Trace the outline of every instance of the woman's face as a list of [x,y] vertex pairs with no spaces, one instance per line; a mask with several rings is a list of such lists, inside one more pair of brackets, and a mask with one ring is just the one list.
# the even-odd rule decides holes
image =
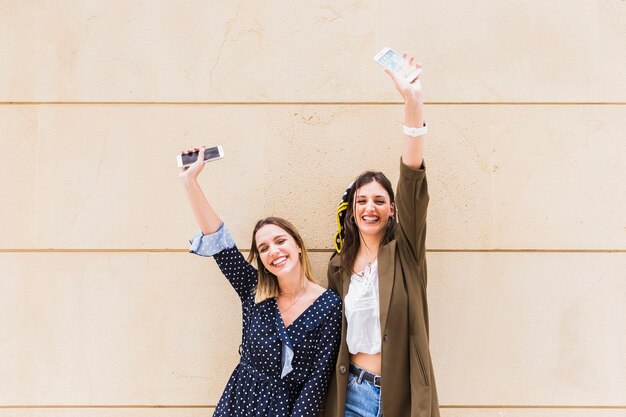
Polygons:
[[389,219],[394,213],[394,205],[391,203],[389,194],[381,184],[376,181],[372,181],[358,188],[355,194],[354,217],[357,227],[362,235],[371,236],[382,237],[386,231]]
[[258,230],[255,237],[257,249],[261,260],[266,269],[276,276],[285,276],[295,271],[301,270],[300,253],[301,249],[291,235],[286,231],[280,227],[272,224],[266,224]]

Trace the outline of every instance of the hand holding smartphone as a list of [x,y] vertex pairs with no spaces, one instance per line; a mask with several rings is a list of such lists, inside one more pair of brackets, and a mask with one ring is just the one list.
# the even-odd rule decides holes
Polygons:
[[413,68],[410,62],[397,52],[387,47],[385,47],[375,55],[374,60],[383,67],[391,69],[393,71],[401,77],[405,78],[409,83],[413,82],[421,73],[422,69],[418,67]]
[[[224,152],[222,146],[218,144],[218,146],[207,148],[205,148],[203,158],[205,163],[223,158],[224,156]],[[199,151],[195,151],[177,155],[177,164],[179,168],[187,167],[197,161],[199,155]]]

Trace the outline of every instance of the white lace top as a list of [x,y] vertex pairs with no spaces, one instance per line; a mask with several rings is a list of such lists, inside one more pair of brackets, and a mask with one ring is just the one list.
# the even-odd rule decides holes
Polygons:
[[349,352],[353,354],[359,353],[376,354],[381,352],[381,339],[379,293],[378,266],[377,259],[370,266],[366,267],[362,275],[358,274],[352,275],[348,291],[344,300],[347,325],[346,334],[346,340]]

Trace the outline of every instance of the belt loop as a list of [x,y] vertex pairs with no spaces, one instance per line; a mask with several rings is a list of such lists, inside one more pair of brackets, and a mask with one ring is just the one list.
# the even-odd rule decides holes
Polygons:
[[361,370],[357,380],[358,385],[359,384],[361,384],[366,372],[365,370]]

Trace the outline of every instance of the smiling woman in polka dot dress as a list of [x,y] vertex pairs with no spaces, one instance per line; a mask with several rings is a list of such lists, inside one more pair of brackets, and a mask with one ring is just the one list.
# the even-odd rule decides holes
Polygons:
[[249,261],[256,261],[258,270],[248,263],[236,246],[230,234],[205,197],[196,179],[205,165],[200,159],[179,174],[200,231],[191,241],[191,253],[214,257],[220,269],[238,294],[242,304],[243,330],[240,361],[231,376],[215,410],[214,417],[302,417],[317,416],[326,396],[328,382],[335,365],[341,332],[341,300],[335,292],[323,288],[315,282],[304,242],[292,224],[281,218],[273,217],[260,220],[254,228]]

